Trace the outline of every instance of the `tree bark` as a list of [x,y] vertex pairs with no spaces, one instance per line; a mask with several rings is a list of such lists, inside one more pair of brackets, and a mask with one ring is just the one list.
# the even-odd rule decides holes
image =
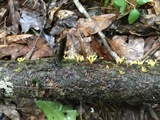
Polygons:
[[[75,63],[77,62],[63,62],[60,64],[56,64],[55,60],[51,59],[42,59],[42,60],[18,62],[14,61],[8,62],[10,61],[0,61],[0,95],[2,97],[21,97],[30,98],[53,99],[92,100],[99,100],[111,102],[118,102],[122,101],[138,103],[143,102],[151,102],[158,103],[160,100],[160,65],[158,64],[154,67],[148,68],[146,73],[141,72],[140,66],[136,66],[116,65],[115,63],[100,61],[102,62],[97,62],[93,64],[89,64],[89,62]],[[119,73],[120,70],[125,72],[125,74],[121,75]],[[107,64],[109,68],[106,67]]]

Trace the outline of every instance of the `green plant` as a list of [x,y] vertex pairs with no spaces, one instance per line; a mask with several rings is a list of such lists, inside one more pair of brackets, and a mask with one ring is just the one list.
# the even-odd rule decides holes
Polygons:
[[136,0],[136,1],[138,5],[142,5],[148,2],[148,0]]
[[139,11],[135,8],[131,10],[129,14],[128,19],[129,24],[131,24],[135,22],[139,17],[140,14]]
[[[138,5],[142,5],[148,2],[148,0],[136,0],[136,5],[134,5],[130,2],[127,0],[113,0],[113,5],[116,9],[117,7],[121,10],[118,11],[123,15],[125,11],[127,4],[127,3],[133,7],[133,8],[130,12],[128,18],[128,23],[131,24],[132,24],[139,18],[140,14],[138,10],[135,6]],[[109,2],[109,0],[104,0],[104,6],[107,6]]]
[[44,113],[47,117],[48,120],[76,120],[76,117],[78,114],[76,110],[73,110],[73,109],[71,105],[67,105],[63,106],[60,102],[55,101],[55,102],[48,101],[44,101],[38,100],[39,101],[35,101],[36,106],[38,106]]
[[108,5],[109,1],[110,0],[105,0],[104,3],[104,7],[106,7]]

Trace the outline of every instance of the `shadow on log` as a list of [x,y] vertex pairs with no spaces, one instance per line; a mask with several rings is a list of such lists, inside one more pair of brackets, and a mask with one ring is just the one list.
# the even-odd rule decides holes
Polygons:
[[[116,65],[114,63],[104,62],[97,62],[93,64],[90,64],[87,62],[78,63],[74,62],[62,62],[61,65],[57,65],[53,59],[41,59],[43,60],[30,61],[26,61],[19,63],[15,61],[9,62],[11,61],[1,61],[0,64],[0,83],[1,81],[0,90],[0,97],[20,97],[29,98],[52,99],[61,99],[84,100],[99,100],[111,102],[118,102],[122,101],[136,103],[147,102],[151,102],[158,103],[160,100],[160,66],[159,64],[151,69],[148,68],[146,73],[142,73],[140,69],[136,66]],[[119,73],[120,69],[126,73],[121,76]],[[106,67],[107,64],[109,68]]]

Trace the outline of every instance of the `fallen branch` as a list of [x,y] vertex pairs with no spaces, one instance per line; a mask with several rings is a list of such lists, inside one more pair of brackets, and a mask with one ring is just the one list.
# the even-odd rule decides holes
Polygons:
[[[160,102],[160,87],[158,83],[160,82],[160,65],[157,65],[157,67],[154,67],[146,73],[142,73],[138,67],[128,67],[121,65],[115,65],[114,63],[100,62],[102,63],[89,64],[89,62],[75,63],[76,62],[70,63],[63,63],[58,66],[54,60],[38,60],[36,61],[26,61],[21,63],[1,61],[0,73],[0,96],[15,97],[35,98],[50,99],[66,99],[87,100],[91,100],[116,101],[139,102]],[[126,73],[122,75],[119,74],[119,69]],[[109,68],[106,67],[108,64]],[[16,70],[19,69],[19,71]]]

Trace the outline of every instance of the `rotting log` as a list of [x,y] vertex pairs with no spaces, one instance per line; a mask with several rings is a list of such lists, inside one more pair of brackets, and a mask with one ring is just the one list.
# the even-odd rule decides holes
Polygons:
[[[148,68],[146,73],[142,73],[139,67],[135,66],[117,65],[114,63],[102,61],[101,62],[97,62],[93,64],[89,64],[89,62],[75,63],[77,62],[63,62],[59,65],[52,59],[40,59],[42,60],[30,61],[25,61],[19,63],[15,61],[0,61],[0,97],[22,97],[27,98],[54,99],[61,99],[84,100],[98,100],[116,102],[124,101],[129,102],[151,102],[158,103],[160,100],[160,64],[158,64],[154,67],[150,69]],[[126,73],[121,76],[119,73],[120,69]],[[109,67],[108,69],[106,66],[107,64]],[[9,88],[7,91],[6,87]]]

